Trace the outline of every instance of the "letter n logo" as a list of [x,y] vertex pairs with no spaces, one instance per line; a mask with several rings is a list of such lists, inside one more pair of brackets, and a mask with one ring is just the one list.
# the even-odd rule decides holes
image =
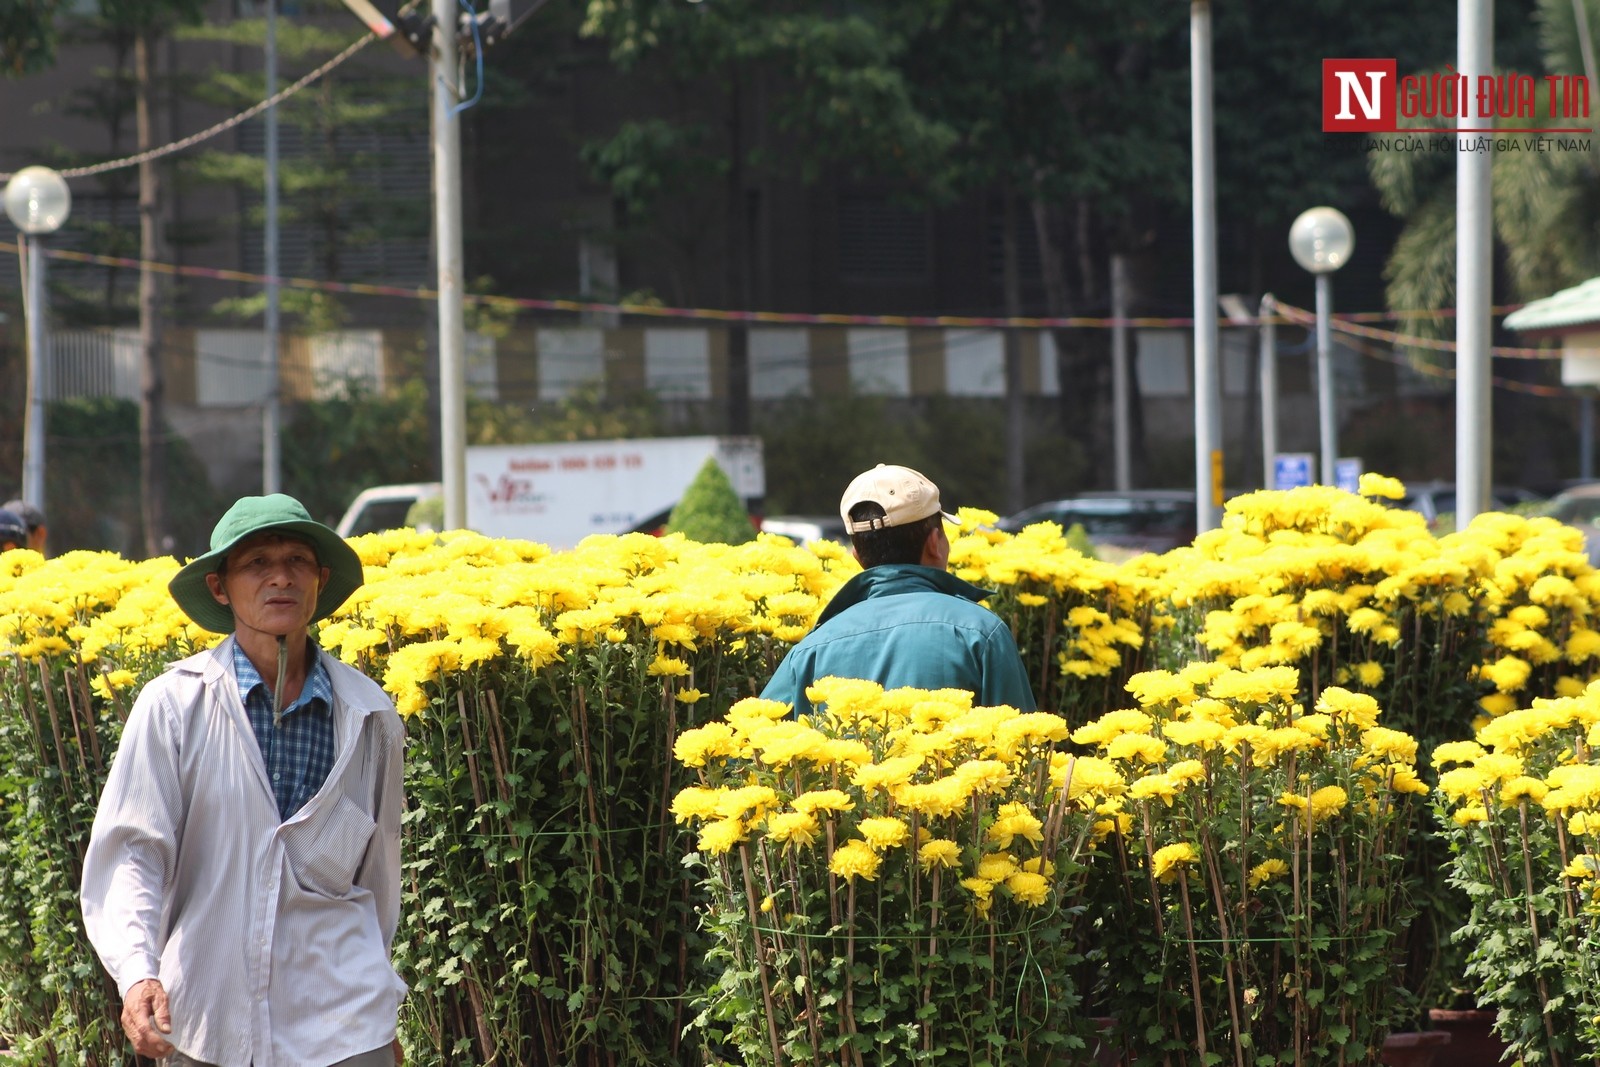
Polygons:
[[1324,59],[1322,80],[1323,132],[1392,132],[1396,130],[1397,88],[1397,65],[1395,59]]

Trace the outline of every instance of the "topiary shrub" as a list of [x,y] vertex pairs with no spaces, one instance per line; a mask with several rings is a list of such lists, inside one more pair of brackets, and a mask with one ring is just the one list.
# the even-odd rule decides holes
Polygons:
[[681,533],[692,540],[703,543],[741,544],[755,539],[755,531],[744,505],[727,475],[714,458],[708,458],[673,509],[665,528],[665,533]]

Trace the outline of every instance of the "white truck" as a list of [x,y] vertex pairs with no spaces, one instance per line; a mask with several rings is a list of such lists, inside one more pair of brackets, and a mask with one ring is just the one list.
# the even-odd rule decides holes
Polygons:
[[[590,534],[658,529],[709,456],[716,459],[749,509],[758,510],[765,493],[762,441],[756,437],[697,436],[467,447],[466,454],[466,526],[485,535],[539,541],[559,550],[571,547]],[[369,488],[355,497],[336,528],[345,537],[403,526],[412,504],[442,495],[441,483],[412,483]]]

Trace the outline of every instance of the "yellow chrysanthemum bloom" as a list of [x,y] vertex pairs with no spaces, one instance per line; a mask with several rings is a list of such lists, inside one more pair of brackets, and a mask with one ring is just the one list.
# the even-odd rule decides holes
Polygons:
[[946,839],[934,839],[926,842],[918,848],[918,862],[925,873],[936,868],[956,868],[960,862],[960,846],[954,841]]
[[791,806],[795,811],[813,815],[822,811],[851,811],[855,806],[852,798],[842,790],[835,789],[812,790],[795,796],[791,802]]
[[1169,804],[1173,801],[1182,789],[1181,784],[1166,773],[1154,773],[1134,780],[1128,787],[1128,797],[1134,801],[1153,799],[1159,799]]
[[1475,741],[1453,741],[1441,744],[1434,749],[1431,761],[1432,766],[1436,769],[1442,769],[1446,763],[1472,763],[1485,754],[1484,748]]
[[1342,687],[1330,686],[1321,691],[1314,709],[1335,719],[1347,721],[1361,730],[1375,726],[1380,710],[1375,699],[1369,694],[1353,692]]
[[1564,876],[1574,879],[1593,879],[1600,875],[1600,859],[1594,856],[1586,855],[1581,855],[1572,860],[1563,870]]
[[1482,823],[1487,821],[1487,813],[1484,805],[1474,803],[1458,808],[1452,815],[1452,819],[1457,825],[1465,827]]
[[820,827],[814,816],[808,813],[795,811],[769,814],[766,821],[767,835],[773,841],[794,846],[811,846],[817,842],[820,831]]
[[1173,882],[1184,866],[1198,861],[1198,853],[1192,844],[1181,842],[1162,847],[1155,852],[1151,858],[1151,869],[1156,878],[1163,882]]
[[997,852],[984,855],[980,858],[976,872],[977,876],[986,880],[997,883],[1002,881],[1014,871],[1019,870],[1020,866],[1012,855],[1005,852]]
[[1524,775],[1510,779],[1503,784],[1500,791],[1500,798],[1503,804],[1514,805],[1524,799],[1532,800],[1535,804],[1541,802],[1550,791],[1550,787],[1539,779]]
[[980,918],[988,918],[992,905],[992,895],[995,883],[980,877],[969,877],[961,880],[960,885],[973,896],[970,906],[973,912]]
[[864,839],[874,848],[880,850],[897,847],[905,843],[909,837],[909,828],[905,821],[891,816],[880,816],[863,819],[857,828]]
[[1177,745],[1210,749],[1221,743],[1228,730],[1223,724],[1209,719],[1191,719],[1169,721],[1162,725],[1161,732],[1168,740]]
[[733,730],[726,722],[713,722],[684,732],[674,742],[673,750],[675,758],[686,767],[703,767],[711,760],[732,756],[738,749]]
[[698,839],[698,848],[713,854],[725,854],[744,840],[746,829],[743,821],[737,818],[727,818],[709,822],[703,827]]
[[855,768],[851,775],[852,782],[866,792],[886,791],[895,786],[908,784],[923,762],[921,756],[901,756],[890,758],[876,764],[867,764]]
[[691,820],[701,820],[709,818],[716,813],[720,791],[698,786],[688,786],[675,795],[670,809],[677,823],[681,824]]
[[1128,733],[1112,739],[1106,747],[1106,754],[1108,759],[1135,760],[1152,764],[1160,762],[1166,755],[1166,745],[1158,739],[1148,735]]
[[830,872],[851,881],[858,877],[868,880],[875,880],[881,866],[881,857],[867,841],[856,839],[847,842],[836,849],[829,865]]
[[973,793],[972,786],[960,778],[950,776],[927,783],[912,784],[895,788],[891,794],[896,803],[905,809],[934,817],[947,817],[965,809]]
[[1382,727],[1373,727],[1362,732],[1361,741],[1367,752],[1378,758],[1399,763],[1415,763],[1418,741],[1404,732]]
[[647,674],[654,676],[667,676],[680,677],[687,676],[691,670],[690,666],[684,661],[661,653],[647,668]]
[[1248,883],[1251,888],[1257,888],[1275,879],[1286,876],[1289,871],[1287,863],[1281,859],[1268,859],[1256,865],[1249,870]]
[[1303,731],[1290,727],[1280,727],[1264,731],[1253,743],[1252,761],[1255,766],[1262,767],[1268,766],[1280,756],[1286,753],[1311,747],[1317,744],[1317,740]]
[[995,821],[988,830],[986,839],[1000,849],[1010,848],[1014,838],[1019,837],[1037,843],[1042,842],[1042,822],[1023,803],[1008,803],[1000,806]]
[[1479,670],[1479,677],[1495,685],[1500,694],[1509,694],[1521,690],[1526,684],[1532,669],[1531,665],[1527,660],[1514,656],[1506,655],[1492,663],[1482,665]]
[[1358,492],[1362,497],[1399,500],[1405,496],[1405,487],[1400,480],[1372,472],[1366,472],[1359,475]]
[[1440,792],[1459,804],[1465,802],[1477,802],[1483,790],[1493,784],[1494,779],[1480,770],[1475,766],[1456,768],[1441,774],[1437,786]]
[[1580,811],[1571,815],[1567,824],[1568,832],[1576,836],[1600,835],[1600,813],[1589,811]]
[[1005,880],[1005,886],[1014,898],[1029,906],[1038,906],[1044,904],[1048,896],[1050,882],[1041,874],[1018,870],[1012,873]]
[[1015,776],[1011,769],[1002,762],[994,760],[968,760],[955,769],[954,776],[967,788],[976,793],[997,793],[1008,787],[1013,781]]
[[1053,789],[1067,791],[1069,799],[1076,800],[1086,796],[1093,798],[1121,795],[1126,789],[1126,781],[1115,765],[1102,758],[1085,756],[1075,757],[1062,753],[1054,753],[1051,761],[1050,778]]
[[1128,734],[1146,734],[1153,728],[1154,721],[1150,716],[1137,710],[1125,709],[1110,712],[1072,732],[1071,740],[1078,745],[1105,745],[1119,737]]
[[1388,769],[1390,788],[1395,792],[1405,794],[1426,795],[1430,791],[1428,785],[1420,778],[1412,767],[1403,765],[1393,765]]
[[1380,685],[1384,679],[1386,672],[1383,665],[1375,661],[1367,661],[1356,665],[1354,669],[1357,678],[1363,686],[1370,688]]
[[748,785],[718,791],[716,813],[723,818],[748,818],[753,822],[762,818],[766,812],[778,804],[777,792],[770,787],[761,785]]
[[1311,795],[1309,802],[1311,814],[1314,820],[1322,820],[1340,812],[1348,805],[1348,795],[1346,790],[1335,784],[1316,789]]

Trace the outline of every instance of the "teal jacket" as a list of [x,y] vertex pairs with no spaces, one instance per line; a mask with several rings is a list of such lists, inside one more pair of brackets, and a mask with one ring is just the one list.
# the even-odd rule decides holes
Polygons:
[[925,689],[958,688],[973,692],[977,706],[1007,705],[1028,712],[1037,706],[1011,631],[998,616],[976,603],[991,594],[944,571],[924,566],[896,564],[868,568],[841,587],[820,616],[814,629],[789,652],[760,696],[792,704],[796,715],[813,711],[804,691],[817,678],[832,676],[873,680],[888,688],[912,686]]

